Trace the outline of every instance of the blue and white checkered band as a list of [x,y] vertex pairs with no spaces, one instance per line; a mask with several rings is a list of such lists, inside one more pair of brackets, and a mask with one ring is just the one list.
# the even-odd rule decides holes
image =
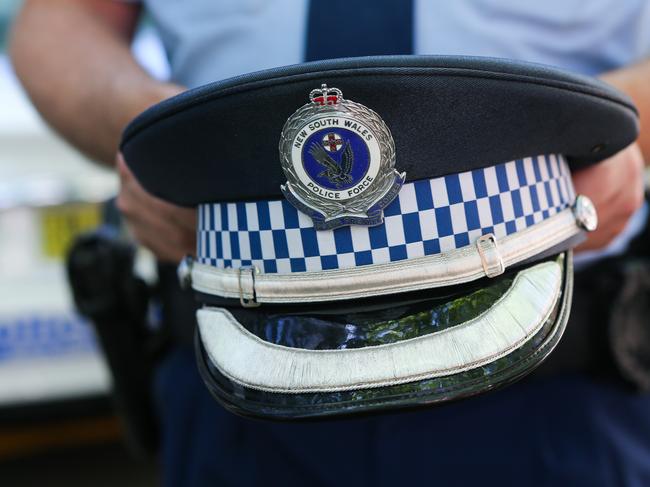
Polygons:
[[562,156],[548,155],[527,158],[458,174],[407,183],[402,188],[397,197],[384,211],[384,223],[374,227],[348,226],[330,230],[315,230],[313,220],[285,201],[269,201],[203,204],[199,207],[198,262],[220,268],[254,266],[266,273],[291,273],[346,268],[404,260],[440,253],[471,245],[482,235],[492,233],[498,239],[535,225],[571,205],[575,196],[567,163]]

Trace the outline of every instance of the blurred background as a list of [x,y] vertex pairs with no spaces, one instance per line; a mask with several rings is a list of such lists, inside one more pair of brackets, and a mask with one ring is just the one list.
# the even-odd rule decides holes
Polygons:
[[[6,52],[8,33],[22,0],[0,0],[0,486],[146,486],[158,484],[158,465],[146,445],[157,440],[151,437],[150,411],[115,401],[114,392],[126,387],[137,393],[137,380],[125,385],[110,377],[108,361],[100,345],[103,334],[96,335],[88,321],[77,313],[67,277],[66,260],[73,242],[117,215],[106,204],[117,194],[118,182],[114,173],[88,160],[60,139],[40,118],[15,77]],[[170,74],[161,44],[145,18],[132,46],[135,57],[156,78],[165,80]],[[140,249],[133,256],[141,281],[128,284],[153,283],[155,271],[152,257]],[[121,288],[98,276],[94,281],[85,281],[83,287],[97,291]],[[136,320],[146,314],[146,322],[156,324],[156,306],[143,310],[135,310]],[[121,363],[124,377],[134,370],[125,358]]]
[[[31,105],[15,77],[6,53],[8,33],[20,0],[0,0],[0,486],[27,485],[156,485],[155,466],[153,459],[136,459],[127,449],[122,427],[110,398],[111,378],[91,326],[75,312],[67,282],[64,261],[70,244],[77,235],[96,227],[101,221],[104,202],[116,194],[117,180],[113,173],[86,160],[62,141],[45,125]],[[141,29],[134,46],[137,57],[157,77],[166,77],[167,67],[157,39],[145,24]]]

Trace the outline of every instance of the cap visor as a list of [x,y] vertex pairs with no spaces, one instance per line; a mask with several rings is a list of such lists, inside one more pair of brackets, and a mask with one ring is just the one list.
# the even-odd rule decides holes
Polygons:
[[248,315],[220,308],[204,308],[198,312],[199,365],[210,389],[225,405],[239,413],[281,418],[310,417],[435,402],[478,393],[510,381],[530,370],[550,352],[561,335],[566,319],[568,281],[571,277],[570,259],[561,256],[491,281],[489,286],[459,297],[436,299],[377,312],[320,316],[257,313]]

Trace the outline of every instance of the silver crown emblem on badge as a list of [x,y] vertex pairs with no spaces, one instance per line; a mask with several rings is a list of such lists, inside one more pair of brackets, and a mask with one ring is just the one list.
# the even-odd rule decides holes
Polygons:
[[342,99],[342,92],[337,88],[328,88],[326,84],[322,84],[320,88],[315,89],[310,92],[309,97],[310,101],[314,104],[321,106],[328,105],[330,106],[335,105]]
[[312,90],[309,94],[309,102],[297,110],[286,122],[281,133],[279,148],[282,167],[288,181],[280,188],[289,202],[299,210],[312,218],[315,228],[319,230],[331,229],[347,225],[375,225],[383,223],[383,209],[394,200],[404,182],[405,174],[395,171],[395,145],[389,129],[378,114],[364,105],[344,98],[341,90],[322,84],[320,88]]

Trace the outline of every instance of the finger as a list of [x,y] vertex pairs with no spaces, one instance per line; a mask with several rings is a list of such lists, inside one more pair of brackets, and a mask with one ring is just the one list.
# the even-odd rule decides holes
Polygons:
[[141,234],[146,234],[149,239],[160,239],[184,248],[195,243],[196,233],[180,227],[162,216],[158,214],[146,212],[136,212],[131,214],[126,215],[127,220],[132,227],[137,227]]
[[166,262],[177,263],[181,261],[184,256],[188,254],[187,252],[177,246],[170,243],[163,239],[156,239],[142,233],[134,228],[133,233],[134,239],[141,245],[147,248],[155,255],[158,260]]
[[606,247],[624,230],[630,218],[641,205],[643,200],[643,172],[644,162],[640,151],[637,145],[633,144],[608,160],[595,166],[574,173],[574,181],[577,192],[585,194],[591,198],[597,210],[599,221],[599,228],[594,232],[588,235],[588,239],[579,249],[593,249]]
[[624,227],[624,225],[619,227],[612,227],[605,231],[595,232],[587,234],[587,238],[583,243],[576,247],[576,251],[579,252],[589,250],[602,250],[612,243],[614,240],[620,233]]
[[123,192],[127,193],[130,199],[129,203],[135,208],[140,208],[139,213],[157,214],[162,218],[176,224],[184,229],[192,232],[196,231],[196,210],[192,208],[182,208],[166,202],[148,193],[132,175],[131,173],[126,173],[122,180]]
[[116,156],[116,167],[118,171],[118,174],[122,182],[123,181],[133,179],[133,175],[128,167],[124,158],[120,151]]
[[141,243],[148,242],[156,242],[162,239],[183,249],[194,246],[196,238],[196,233],[194,229],[189,229],[178,226],[175,222],[159,212],[152,210],[151,206],[142,203],[135,198],[133,192],[129,190],[128,185],[123,187],[118,196],[117,202],[117,206]]
[[189,231],[195,233],[197,225],[197,212],[195,208],[185,208],[172,205],[169,205],[163,213],[168,218],[175,224],[186,231]]
[[132,235],[137,242],[149,249],[160,259],[177,262],[186,255],[191,254],[195,254],[196,246],[194,234],[188,234],[184,237],[177,234],[162,233],[159,226],[154,227],[143,223],[137,223],[127,222],[127,225]]
[[121,153],[117,154],[116,162],[122,185],[122,198],[124,201],[127,194],[129,198],[121,203],[127,203],[133,213],[138,207],[144,212],[156,213],[160,214],[162,218],[170,220],[184,229],[192,232],[196,231],[196,209],[179,207],[166,202],[148,193],[141,185],[133,175],[126,163]]
[[162,238],[166,239],[166,243],[177,244],[185,252],[188,246],[194,245],[196,228],[196,209],[181,208],[168,203],[150,194],[141,186],[128,167],[122,154],[118,153],[116,157],[116,164],[122,184],[122,188],[118,197],[118,206],[128,220],[132,221],[132,226],[141,226],[138,232],[141,241],[152,242],[156,243]]

